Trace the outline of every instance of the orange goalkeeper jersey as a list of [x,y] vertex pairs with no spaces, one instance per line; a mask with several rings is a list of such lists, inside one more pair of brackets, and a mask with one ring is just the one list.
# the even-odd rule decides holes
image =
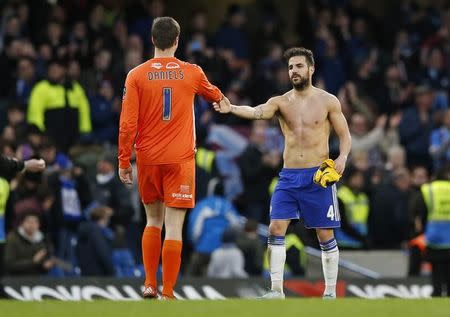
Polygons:
[[128,74],[125,85],[120,119],[119,138],[119,168],[129,168],[133,144],[136,150],[137,159],[140,164],[149,165],[180,163],[194,157],[195,153],[194,95],[198,94],[210,102],[218,102],[222,97],[221,91],[209,82],[201,68],[196,65],[181,61],[172,56],[165,58],[153,58],[131,70]]

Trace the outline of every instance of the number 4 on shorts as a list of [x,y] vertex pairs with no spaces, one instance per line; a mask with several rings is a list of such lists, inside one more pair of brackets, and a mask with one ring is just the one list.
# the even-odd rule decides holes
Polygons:
[[333,221],[335,220],[335,214],[333,205],[330,205],[328,209],[327,216],[327,218],[331,218],[329,219]]

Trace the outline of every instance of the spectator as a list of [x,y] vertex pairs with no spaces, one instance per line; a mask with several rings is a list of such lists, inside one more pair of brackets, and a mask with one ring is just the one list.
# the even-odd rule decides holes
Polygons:
[[0,79],[0,98],[6,98],[10,97],[12,90],[13,92],[14,70],[16,69],[16,65],[17,61],[20,56],[21,47],[22,43],[19,39],[15,38],[7,37],[4,42],[4,48],[0,56],[0,68],[5,73]]
[[230,201],[223,197],[223,186],[219,183],[217,183],[213,194],[198,202],[193,210],[189,214],[187,230],[189,239],[193,247],[194,251],[188,266],[188,274],[194,276],[204,276],[212,253],[221,246],[221,238],[224,231],[231,227],[236,227],[238,224],[238,213]]
[[444,114],[443,123],[441,127],[433,130],[431,134],[429,153],[433,159],[433,164],[434,170],[437,170],[443,166],[446,161],[447,163],[450,159],[450,110],[447,110]]
[[43,176],[42,172],[35,173],[26,171],[20,177],[16,188],[12,188],[10,195],[10,205],[13,212],[7,220],[7,228],[17,227],[18,222],[21,218],[21,215],[32,209],[37,214],[38,214],[45,228],[48,211],[52,204],[53,199],[46,186],[43,182]]
[[[10,138],[9,141],[13,143],[19,143],[23,142],[26,137],[27,129],[28,129],[27,125],[25,121],[25,106],[16,103],[12,103],[8,106],[7,113],[7,124],[4,128],[3,135],[5,133],[5,129],[12,128],[14,138]],[[4,135],[3,138],[4,140],[8,140],[8,138]]]
[[115,272],[113,264],[113,242],[114,236],[112,231],[108,228],[108,224],[113,212],[111,208],[105,207],[96,207],[91,212],[90,217],[90,221],[83,223],[78,230],[79,237],[77,247],[77,257],[82,276],[113,276]]
[[358,93],[355,83],[349,81],[342,87],[337,96],[341,102],[341,104],[346,115],[351,116],[352,112],[356,112],[362,114],[367,120],[371,122],[375,121],[375,117],[374,110],[369,105]]
[[387,155],[387,160],[384,167],[384,183],[388,183],[392,182],[393,175],[394,171],[395,171],[399,169],[406,168],[406,152],[404,148],[402,146],[398,145],[399,146],[394,146],[389,149]]
[[408,276],[420,276],[422,269],[422,265],[425,260],[425,243],[424,231],[427,220],[425,210],[421,210],[416,207],[421,205],[423,200],[421,190],[422,185],[429,182],[429,177],[428,170],[423,166],[416,166],[412,168],[412,177],[411,196],[408,207],[409,213],[409,259]]
[[81,77],[82,78],[81,83],[83,87],[85,87],[88,95],[93,95],[98,93],[98,88],[101,87],[102,82],[106,80],[112,80],[113,76],[111,71],[112,65],[112,54],[110,50],[106,49],[101,49],[94,55],[93,65],[92,69],[89,69],[82,72]]
[[65,63],[61,60],[54,59],[50,63],[48,69],[48,79],[41,81],[33,88],[30,99],[27,118],[28,122],[35,124],[43,131],[53,138],[58,149],[66,153],[68,149],[79,141],[80,134],[87,134],[91,132],[91,123],[89,103],[83,89],[78,82],[70,82],[66,80],[66,69]]
[[248,219],[244,227],[243,234],[238,235],[236,242],[237,245],[242,252],[244,256],[245,263],[244,268],[249,276],[260,276],[262,273],[263,264],[265,248],[264,242],[261,239],[258,234],[258,223],[252,219]]
[[408,170],[404,168],[402,169],[394,170],[392,183],[378,186],[371,200],[370,211],[368,222],[368,227],[369,237],[373,248],[384,249],[393,249],[397,248],[408,239],[408,203],[410,196],[410,174]]
[[44,43],[47,43],[50,47],[53,56],[57,58],[62,58],[66,56],[67,52],[67,40],[64,35],[64,27],[61,21],[56,20],[58,19],[53,19],[48,22],[46,29],[46,33],[44,37]]
[[59,172],[51,175],[48,180],[50,190],[55,196],[55,200],[50,210],[49,225],[49,229],[57,251],[56,253],[59,258],[76,265],[75,248],[77,237],[77,233],[79,225],[85,218],[84,212],[92,202],[90,187],[83,173],[82,169],[78,167],[74,167],[70,159],[61,153],[56,159],[56,163],[59,167]]
[[165,12],[165,5],[164,1],[160,0],[145,0],[144,5],[145,15],[138,18],[129,26],[129,30],[130,34],[137,34],[141,39],[143,43],[148,43],[151,42],[147,40],[148,32],[151,28],[153,21],[155,18],[163,16]]
[[45,172],[47,177],[53,174],[53,173],[57,173],[60,169],[60,167],[56,161],[58,159],[57,158],[62,154],[57,152],[56,146],[50,138],[45,138],[42,143],[39,149],[38,155],[44,160],[47,166],[47,168]]
[[15,82],[14,99],[21,104],[28,104],[28,103],[32,88],[37,80],[35,65],[34,60],[28,57],[22,57],[18,60],[17,67],[17,77]]
[[87,65],[89,54],[89,40],[87,24],[84,20],[77,20],[73,25],[71,33],[69,36],[69,40],[68,53],[69,57],[80,61],[83,66]]
[[319,70],[318,74],[324,81],[325,85],[325,89],[329,92],[335,95],[337,94],[340,88],[344,85],[346,78],[346,73],[345,66],[343,62],[343,58],[339,54],[338,45],[334,37],[328,36],[325,40],[325,50],[323,56],[318,56],[319,60],[317,66],[318,64]]
[[419,164],[429,166],[430,162],[429,154],[428,154],[431,130],[433,125],[433,120],[431,110],[433,99],[432,91],[427,86],[418,86],[415,91],[415,105],[404,112],[399,127],[400,140],[402,145],[406,148],[408,163],[410,165]]
[[216,182],[218,179],[218,173],[216,163],[216,153],[212,150],[208,149],[204,143],[205,136],[200,134],[201,133],[198,129],[196,133],[201,135],[197,137],[196,165],[196,196],[197,202],[208,196],[208,190],[212,182]]
[[265,147],[267,130],[267,122],[263,121],[254,121],[248,145],[237,161],[240,168],[245,190],[243,196],[245,202],[245,209],[244,213],[247,218],[255,219],[260,222],[266,220],[270,203],[269,190],[269,186],[279,170],[281,161],[281,153],[276,150],[270,150]]
[[115,91],[123,91],[125,79],[127,75],[131,70],[143,62],[143,54],[141,51],[132,49],[134,50],[127,50],[124,56],[123,61],[123,67],[120,68],[118,73],[115,76],[115,84],[114,82]]
[[43,134],[41,130],[37,126],[33,124],[28,124],[26,127],[26,138],[23,140],[21,140],[16,151],[16,154],[18,158],[26,160],[31,158],[37,156],[38,152],[43,140]]
[[350,123],[350,129],[352,137],[352,151],[368,151],[372,150],[377,146],[384,136],[384,128],[386,124],[387,120],[387,116],[380,116],[377,120],[376,124],[373,130],[368,131],[367,122],[366,118],[362,114],[356,113],[352,115]]
[[207,276],[211,278],[220,278],[224,279],[231,278],[247,278],[248,276],[244,269],[245,262],[243,252],[236,246],[236,234],[233,229],[224,230],[222,237],[222,245],[212,253],[210,262],[207,271]]
[[90,106],[93,130],[91,136],[92,141],[96,144],[117,144],[118,134],[118,126],[120,106],[119,101],[114,94],[114,90],[111,82],[106,80],[99,83],[96,94],[90,98]]
[[390,115],[387,125],[384,132],[384,137],[381,141],[379,145],[379,149],[384,157],[386,156],[391,148],[394,148],[400,145],[400,137],[398,131],[398,127],[401,121],[402,116],[401,112],[397,112]]
[[216,47],[221,55],[225,58],[229,67],[233,70],[238,71],[247,65],[249,60],[249,50],[248,45],[249,41],[248,36],[244,28],[247,18],[244,9],[238,5],[233,5],[229,6],[227,14],[226,20],[219,29],[215,37],[216,39]]
[[421,83],[427,85],[431,87],[437,91],[447,91],[450,87],[450,80],[448,72],[445,68],[443,52],[438,48],[433,48],[429,54],[426,65],[427,66],[424,71],[424,75],[422,76]]
[[99,160],[97,164],[97,173],[93,191],[96,203],[100,205],[109,207],[112,211],[112,217],[111,221],[115,231],[119,225],[124,231],[130,222],[133,213],[133,209],[130,194],[130,192],[120,181],[117,174],[117,157],[111,153],[105,153]]
[[363,190],[365,185],[363,172],[351,167],[346,169],[345,181],[338,189],[337,194],[339,206],[339,210],[341,217],[341,228],[337,228],[335,231],[336,239],[338,243],[339,247],[348,248],[360,248],[367,247],[368,237],[367,239],[368,230],[367,225],[369,213],[369,199],[367,195]]
[[28,211],[22,215],[19,227],[8,235],[5,248],[5,266],[7,274],[12,275],[37,275],[46,273],[55,266],[55,260],[52,255],[52,251],[50,245],[45,239],[44,235],[40,230],[40,220],[38,215],[32,211]]
[[384,80],[380,88],[376,98],[379,106],[379,111],[384,114],[390,114],[400,110],[406,107],[407,102],[410,98],[412,90],[412,85],[407,82],[405,77],[402,73],[399,66],[395,64],[390,64],[387,68],[385,72]]
[[424,215],[427,223],[424,229],[426,245],[426,255],[428,259],[432,264],[432,270],[431,279],[433,287],[432,297],[444,296],[444,288],[447,295],[450,288],[450,238],[448,234],[450,226],[450,208],[448,191],[450,191],[450,169],[448,164],[440,169],[436,180],[421,186],[420,193],[414,207],[413,214],[417,217]]

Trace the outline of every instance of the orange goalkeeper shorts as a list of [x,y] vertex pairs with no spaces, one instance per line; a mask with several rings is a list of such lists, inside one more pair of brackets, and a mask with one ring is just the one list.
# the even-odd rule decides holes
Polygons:
[[158,200],[164,202],[166,206],[177,208],[193,208],[195,205],[195,158],[182,163],[155,165],[145,165],[137,163],[138,185],[141,199],[144,204],[152,203]]

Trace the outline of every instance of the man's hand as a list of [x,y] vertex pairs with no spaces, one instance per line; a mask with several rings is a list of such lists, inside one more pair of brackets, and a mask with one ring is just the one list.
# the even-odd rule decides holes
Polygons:
[[119,172],[118,172],[121,182],[125,184],[126,185],[132,185],[133,176],[132,173],[132,167],[130,166],[127,168],[123,169],[119,168]]
[[383,128],[381,129],[385,128],[388,118],[386,114],[382,115],[377,119],[376,123],[376,127],[379,128]]
[[54,258],[50,258],[50,259],[45,260],[42,265],[43,268],[48,271],[49,270],[55,266],[56,262]]
[[336,182],[340,180],[341,176],[336,170],[334,161],[330,159],[327,159],[323,162],[322,162],[319,168],[315,173],[313,177],[313,182],[325,188],[326,188],[330,185],[332,185],[336,183]]
[[46,165],[44,160],[42,159],[31,159],[24,162],[24,169],[25,171],[34,172],[39,172],[45,169]]
[[36,263],[40,263],[47,255],[47,251],[46,249],[42,249],[38,251],[37,251],[33,257],[33,262]]
[[345,169],[347,157],[344,156],[340,156],[334,161],[335,165],[335,170],[341,175],[342,175]]
[[400,112],[398,112],[394,114],[389,118],[389,127],[392,131],[393,130],[397,129],[400,123],[402,118],[402,113]]
[[217,112],[224,113],[230,113],[231,111],[231,104],[228,98],[224,96],[223,95],[223,99],[218,103],[213,103],[214,108]]

